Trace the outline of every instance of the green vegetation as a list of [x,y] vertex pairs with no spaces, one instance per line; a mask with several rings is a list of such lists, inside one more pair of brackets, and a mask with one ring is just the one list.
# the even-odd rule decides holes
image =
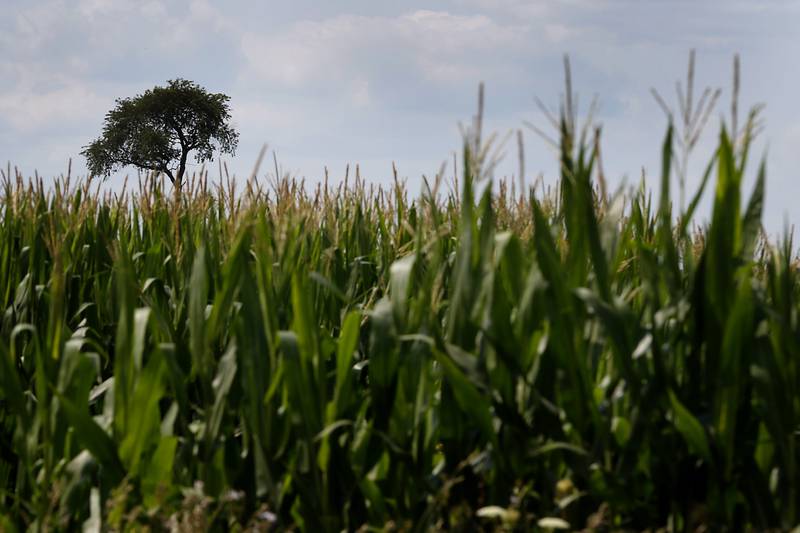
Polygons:
[[[751,119],[734,142],[722,127],[718,147],[685,213],[673,213],[670,201],[673,131],[670,126],[663,145],[663,176],[658,206],[645,191],[610,196],[594,184],[599,143],[579,132],[569,106],[559,120],[562,177],[554,194],[517,193],[505,182],[486,189],[491,149],[480,137],[480,118],[466,136],[457,186],[437,177],[412,201],[401,183],[390,189],[370,188],[363,181],[309,191],[286,178],[266,186],[252,178],[238,193],[231,178],[213,186],[203,175],[186,182],[181,196],[166,192],[163,180],[150,176],[131,194],[100,196],[94,183],[61,181],[52,190],[5,175],[0,233],[0,291],[4,311],[0,332],[0,528],[67,530],[81,528],[175,530],[243,528],[336,531],[367,526],[377,529],[641,529],[660,526],[688,532],[705,523],[734,530],[794,527],[800,520],[800,292],[791,239],[772,247],[761,239],[760,219],[765,177],[763,163],[749,199],[740,191],[755,122]],[[713,212],[708,227],[696,230],[689,221],[707,182],[712,184]]]
[[221,153],[233,154],[238,144],[238,134],[229,124],[230,118],[229,97],[220,93],[211,94],[193,82],[181,79],[169,80],[167,87],[158,86],[133,98],[117,99],[116,107],[107,113],[101,137],[85,147],[81,154],[86,157],[89,170],[94,175],[110,175],[113,171],[132,165],[142,169],[163,173],[174,183],[181,184],[185,173],[189,153],[195,151],[195,159],[199,164],[208,161],[213,157],[214,149],[218,147]]

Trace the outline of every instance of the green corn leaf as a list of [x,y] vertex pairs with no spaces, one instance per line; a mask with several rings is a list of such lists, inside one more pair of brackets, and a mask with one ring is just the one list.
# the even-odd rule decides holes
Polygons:
[[673,423],[686,442],[691,452],[698,455],[708,462],[712,461],[711,451],[705,431],[702,425],[680,401],[672,390],[668,391],[673,413]]
[[433,353],[436,360],[441,366],[446,377],[451,386],[456,400],[461,410],[473,417],[486,440],[497,446],[497,437],[493,425],[493,419],[490,405],[485,396],[481,394],[478,390],[467,378],[450,357],[435,347]]
[[116,445],[112,439],[92,418],[88,413],[77,407],[74,403],[64,396],[58,396],[61,407],[70,424],[75,430],[76,437],[81,444],[92,453],[111,480],[115,484],[122,480],[125,474],[125,470],[118,454]]
[[208,283],[206,261],[204,248],[200,248],[195,255],[190,281],[189,296],[189,315],[190,349],[192,356],[192,373],[198,373],[204,385],[207,389],[210,385],[210,371],[205,340],[205,331],[206,321],[205,316],[208,297]]
[[760,165],[755,184],[742,221],[742,255],[743,259],[748,261],[752,260],[756,244],[762,227],[761,222],[765,193],[766,169],[766,161],[764,160]]
[[352,402],[352,367],[355,351],[357,347],[360,327],[361,315],[356,311],[351,311],[345,319],[338,339],[337,354],[336,381],[333,398],[335,408],[328,418],[326,423],[330,424],[344,414],[345,404]]
[[143,454],[150,448],[156,444],[160,436],[160,415],[158,404],[164,392],[163,386],[165,367],[163,359],[156,357],[150,357],[134,387],[132,396],[128,431],[121,440],[119,451],[120,457],[127,468],[134,475],[138,473]]
[[143,470],[141,483],[145,506],[152,508],[165,499],[172,484],[173,469],[176,451],[178,444],[178,438],[173,436],[160,438],[156,448]]
[[212,384],[214,391],[214,401],[206,426],[206,431],[205,438],[207,447],[210,451],[212,444],[218,437],[227,403],[228,395],[237,372],[236,345],[231,343],[219,362],[217,372]]
[[725,459],[726,475],[731,475],[733,467],[733,457],[737,448],[736,437],[736,425],[742,398],[742,391],[750,375],[750,371],[746,364],[744,356],[748,351],[753,334],[754,308],[752,288],[749,281],[750,273],[746,266],[738,273],[742,279],[724,329],[719,374],[719,386],[715,399],[716,429]]
[[395,322],[398,324],[404,324],[407,319],[407,302],[409,295],[409,290],[416,257],[412,254],[396,261],[391,265],[390,270],[391,301],[393,309]]
[[23,388],[20,382],[18,373],[10,354],[4,345],[0,344],[0,370],[0,383],[2,387],[0,394],[4,401],[10,405],[12,411],[23,423],[27,425],[28,419],[28,412],[25,405]]

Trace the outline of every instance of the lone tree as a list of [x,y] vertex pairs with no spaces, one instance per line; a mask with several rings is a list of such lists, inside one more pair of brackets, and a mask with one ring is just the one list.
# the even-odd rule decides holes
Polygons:
[[133,98],[117,99],[116,107],[106,114],[103,132],[99,138],[84,148],[81,153],[86,157],[89,170],[92,174],[106,176],[122,167],[129,165],[166,174],[175,185],[180,185],[185,172],[189,153],[194,150],[196,163],[201,163],[211,159],[216,146],[223,153],[234,154],[238,141],[238,135],[228,123],[230,119],[229,97],[220,93],[212,94],[191,81],[177,79],[168,81],[166,88],[158,86]]

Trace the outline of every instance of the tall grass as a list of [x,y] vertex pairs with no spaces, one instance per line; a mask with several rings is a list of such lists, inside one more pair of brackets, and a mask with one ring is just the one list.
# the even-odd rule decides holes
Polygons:
[[[757,167],[755,188],[745,202],[741,188],[748,161],[753,121],[734,142],[724,128],[697,195],[677,220],[670,201],[674,135],[671,125],[664,139],[660,198],[656,206],[645,191],[609,196],[594,185],[600,141],[580,132],[568,107],[558,118],[561,176],[557,191],[543,197],[509,184],[483,188],[491,169],[490,145],[480,135],[480,117],[466,133],[457,183],[436,175],[413,200],[402,183],[383,189],[362,182],[308,189],[292,179],[211,182],[200,174],[176,196],[154,175],[122,194],[101,193],[100,183],[63,178],[52,189],[4,171],[0,233],[0,362],[0,523],[6,530],[265,528],[338,531],[344,529],[534,529],[538,527],[693,530],[703,524],[729,530],[787,528],[800,523],[798,272],[790,236],[774,247],[759,237],[766,167]],[[693,232],[692,213],[707,181],[716,181],[710,224]]]

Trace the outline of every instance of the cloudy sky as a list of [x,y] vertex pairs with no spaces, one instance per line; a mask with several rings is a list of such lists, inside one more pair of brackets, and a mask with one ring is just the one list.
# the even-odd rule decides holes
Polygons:
[[[177,76],[193,80],[210,90],[230,95],[235,125],[241,134],[240,148],[228,167],[240,176],[249,174],[263,143],[275,150],[282,170],[317,181],[327,164],[333,178],[341,176],[347,163],[359,163],[364,178],[378,183],[390,180],[392,160],[416,191],[422,174],[431,175],[459,148],[459,125],[474,113],[478,82],[486,82],[486,126],[502,134],[531,122],[546,129],[549,125],[534,104],[534,96],[555,108],[563,91],[562,56],[567,52],[572,59],[574,86],[584,110],[593,96],[598,96],[605,171],[613,185],[637,183],[642,173],[655,175],[666,118],[648,91],[655,86],[672,106],[676,105],[675,82],[684,78],[689,49],[697,49],[697,84],[724,90],[707,132],[707,139],[694,156],[693,177],[704,164],[723,117],[729,117],[732,56],[738,52],[742,60],[741,108],[765,102],[765,131],[755,153],[768,155],[767,229],[777,233],[785,222],[800,224],[800,103],[798,58],[800,54],[800,2],[793,0],[691,0],[451,0],[435,2],[358,0],[273,2],[189,0],[2,0],[0,7],[0,161],[49,178],[65,171],[70,157],[78,174],[86,171],[79,150],[100,132],[104,115],[118,97],[135,95]],[[551,183],[557,166],[551,151],[532,131],[524,129],[528,182],[541,173]],[[517,168],[514,142],[501,172],[512,173]]]

